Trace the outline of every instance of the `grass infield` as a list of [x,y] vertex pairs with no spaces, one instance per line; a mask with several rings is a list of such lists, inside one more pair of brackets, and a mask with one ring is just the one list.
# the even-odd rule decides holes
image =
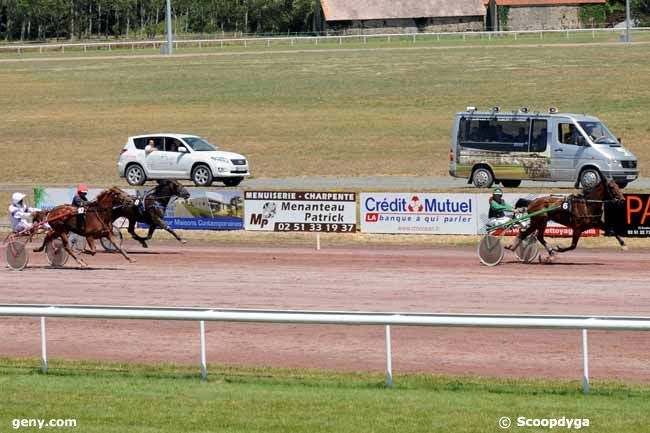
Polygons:
[[435,41],[392,41],[352,49],[274,50],[233,48],[226,56],[130,58],[0,63],[0,104],[3,108],[0,151],[11,159],[0,174],[0,183],[69,183],[112,184],[117,182],[116,161],[127,136],[149,132],[173,131],[201,134],[222,147],[248,155],[255,177],[403,175],[422,176],[446,176],[453,114],[471,104],[485,109],[499,104],[504,110],[526,106],[533,110],[556,106],[563,111],[597,114],[639,158],[642,176],[650,176],[648,136],[650,132],[646,109],[650,104],[650,87],[644,85],[650,72],[648,45],[532,44],[487,42],[434,49]]
[[[392,389],[385,389],[383,375],[368,373],[341,373],[306,370],[279,370],[208,366],[208,382],[201,381],[197,366],[147,365],[69,361],[50,361],[50,371],[46,376],[38,372],[39,361],[34,359],[0,359],[0,387],[3,403],[0,407],[0,431],[12,431],[12,420],[21,418],[76,419],[77,428],[60,428],[56,431],[111,432],[365,432],[499,432],[498,420],[507,415],[514,423],[510,430],[547,431],[515,425],[518,417],[547,419],[552,418],[589,419],[589,427],[583,429],[600,433],[645,432],[650,408],[650,388],[646,385],[626,385],[618,383],[593,383],[591,395],[583,395],[579,382],[512,380],[467,377],[462,379],[427,375],[397,375]],[[19,431],[35,431],[39,430],[24,428]]]

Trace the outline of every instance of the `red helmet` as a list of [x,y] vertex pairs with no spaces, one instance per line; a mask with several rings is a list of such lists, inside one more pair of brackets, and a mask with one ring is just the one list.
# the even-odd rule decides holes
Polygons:
[[87,193],[88,191],[88,187],[85,185],[79,185],[77,191],[79,193]]

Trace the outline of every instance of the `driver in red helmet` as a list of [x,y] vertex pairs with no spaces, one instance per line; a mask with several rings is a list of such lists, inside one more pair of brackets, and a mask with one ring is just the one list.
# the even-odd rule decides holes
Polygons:
[[77,192],[73,199],[71,204],[76,207],[84,207],[88,201],[87,195],[88,191],[88,187],[85,185],[79,185],[77,191]]

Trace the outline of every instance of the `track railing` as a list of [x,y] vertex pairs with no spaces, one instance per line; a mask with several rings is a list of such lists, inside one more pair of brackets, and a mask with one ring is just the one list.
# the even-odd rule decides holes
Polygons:
[[[402,33],[358,34],[311,36],[266,36],[242,38],[202,39],[184,39],[174,40],[173,44],[175,48],[192,47],[202,48],[207,47],[241,46],[245,48],[249,46],[263,46],[282,45],[293,46],[299,44],[337,43],[341,45],[345,42],[355,42],[365,44],[372,40],[399,41],[409,41],[414,42],[426,40],[434,41],[449,40],[499,40],[507,37],[517,40],[523,37],[527,37],[536,41],[541,41],[553,35],[559,35],[569,41],[577,35],[589,35],[593,41],[597,35],[616,34],[621,34],[626,30],[619,28],[596,28],[592,29],[534,30],[488,32],[484,31],[458,32],[424,32]],[[117,40],[109,42],[91,42],[40,44],[12,44],[0,45],[0,52],[14,52],[18,54],[26,52],[67,51],[75,51],[129,49],[133,51],[137,49],[157,49],[166,46],[167,42],[163,40],[140,40],[122,41]],[[650,31],[650,27],[635,27],[630,30],[638,34]]]
[[650,331],[650,317],[608,316],[513,315],[455,314],[376,312],[313,311],[240,309],[224,309],[106,306],[0,304],[0,317],[40,317],[41,329],[41,344],[42,372],[48,372],[45,317],[68,318],[116,319],[166,320],[199,321],[201,372],[203,379],[207,378],[205,330],[205,321],[310,324],[345,325],[376,325],[385,327],[386,366],[387,386],[392,386],[393,380],[392,369],[391,326],[465,327],[478,328],[519,328],[574,329],[582,331],[583,360],[583,391],[588,394],[589,388],[588,359],[588,330],[637,331]]

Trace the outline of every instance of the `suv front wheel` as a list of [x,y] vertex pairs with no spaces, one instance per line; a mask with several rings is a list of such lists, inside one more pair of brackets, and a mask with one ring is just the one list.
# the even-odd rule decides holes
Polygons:
[[126,179],[129,185],[138,186],[144,184],[146,180],[146,176],[144,171],[142,167],[137,164],[133,164],[128,167],[125,173]]
[[196,186],[210,186],[213,181],[213,176],[210,168],[206,165],[200,164],[202,165],[198,165],[192,170],[191,177],[192,180]]

